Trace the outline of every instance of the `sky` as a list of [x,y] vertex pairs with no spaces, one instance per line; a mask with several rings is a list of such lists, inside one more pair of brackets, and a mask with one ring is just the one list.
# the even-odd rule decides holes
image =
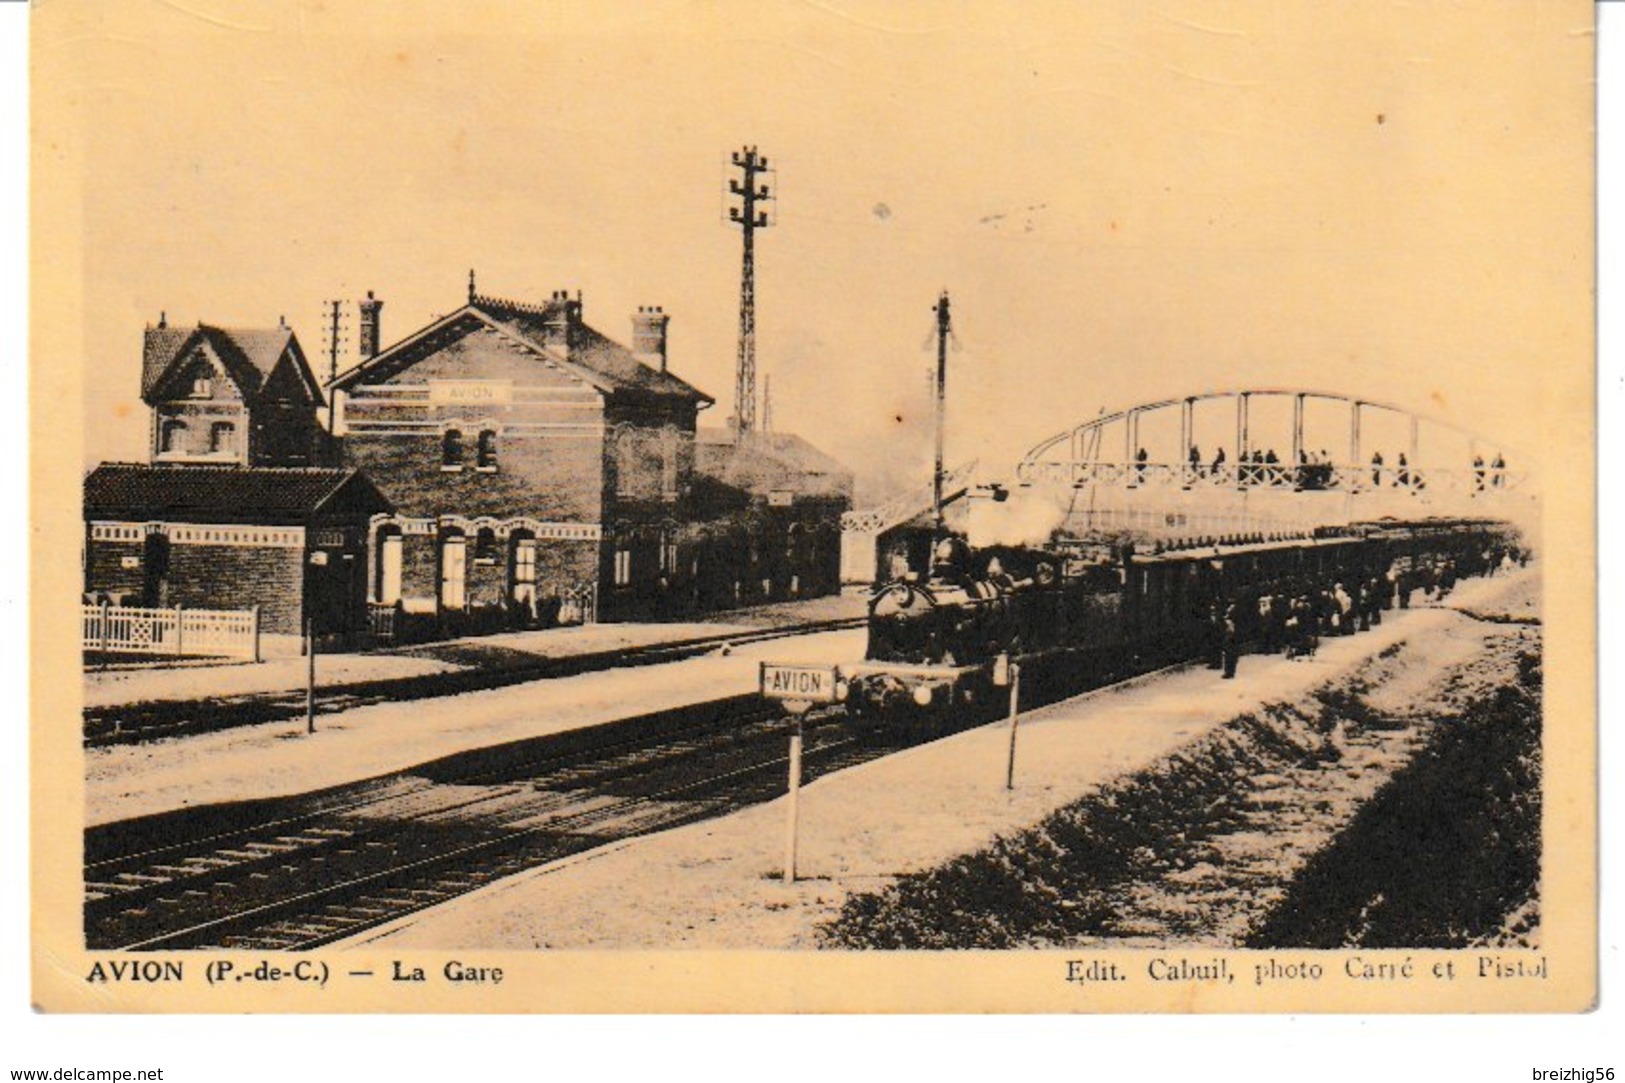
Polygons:
[[[740,234],[725,222],[729,152],[750,143],[770,159],[774,224],[757,235],[758,383],[771,378],[775,427],[800,433],[885,484],[926,480],[935,297],[950,290],[956,335],[949,361],[948,458],[1004,462],[1100,410],[1229,387],[1311,387],[1392,402],[1484,434],[1532,465],[1588,380],[1554,385],[1552,373],[1590,372],[1592,315],[1591,7],[1586,4],[1227,3],[951,4],[661,2],[559,5],[310,3],[129,0],[39,12],[35,52],[65,78],[35,88],[61,105],[49,117],[83,139],[84,462],[145,457],[148,427],[138,396],[141,330],[165,311],[171,323],[269,326],[285,315],[325,374],[324,299],[379,295],[387,344],[460,305],[472,267],[482,292],[525,301],[581,290],[588,322],[624,342],[637,305],[661,304],[671,316],[671,367],[719,401],[701,423],[723,425],[733,402]],[[355,359],[353,307],[341,367]]]

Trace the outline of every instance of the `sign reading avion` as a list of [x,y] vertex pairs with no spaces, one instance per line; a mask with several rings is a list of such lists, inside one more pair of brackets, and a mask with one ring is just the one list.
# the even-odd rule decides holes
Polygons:
[[429,402],[435,405],[481,405],[510,403],[513,398],[513,386],[510,380],[434,380],[429,382]]
[[762,662],[760,672],[761,694],[767,698],[789,701],[798,701],[804,704],[838,702],[836,667],[771,663]]

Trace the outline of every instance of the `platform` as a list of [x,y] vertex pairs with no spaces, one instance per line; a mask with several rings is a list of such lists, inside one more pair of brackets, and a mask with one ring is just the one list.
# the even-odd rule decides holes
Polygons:
[[781,882],[785,815],[784,798],[712,820],[604,848],[523,874],[358,937],[349,946],[406,950],[456,947],[463,950],[803,948],[813,946],[813,930],[855,892],[879,890],[899,874],[931,868],[1032,824],[1105,782],[1130,774],[1236,718],[1270,704],[1292,702],[1348,675],[1396,643],[1418,662],[1385,685],[1381,694],[1397,706],[1422,698],[1429,680],[1476,652],[1495,625],[1466,615],[1480,607],[1521,620],[1539,618],[1538,572],[1531,568],[1508,576],[1463,581],[1444,606],[1387,612],[1381,625],[1360,635],[1326,639],[1313,661],[1246,655],[1235,681],[1200,666],[1087,694],[1022,716],[1014,792],[1003,788],[1009,728],[1002,721],[822,777],[801,791],[800,881],[788,887]]

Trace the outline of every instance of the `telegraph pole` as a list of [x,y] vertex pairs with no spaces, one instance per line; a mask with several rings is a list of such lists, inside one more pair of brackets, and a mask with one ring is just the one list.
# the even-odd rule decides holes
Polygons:
[[747,146],[731,155],[732,166],[741,171],[742,179],[729,179],[729,194],[740,197],[741,205],[729,207],[729,219],[742,228],[743,245],[735,406],[736,442],[742,442],[756,428],[755,362],[754,230],[770,225],[768,214],[757,209],[757,203],[772,200],[767,184],[757,184],[757,175],[768,172],[768,160],[758,154],[755,146]]
[[331,384],[336,379],[340,341],[341,301],[323,302],[330,320],[328,338],[329,355],[328,418],[327,431],[332,436],[336,422],[335,413],[335,398]]
[[944,472],[945,395],[947,350],[948,338],[951,332],[949,295],[944,289],[934,310],[937,317],[937,365],[935,387],[935,452],[933,486],[934,532],[932,544],[934,560],[935,545],[945,536],[944,491]]

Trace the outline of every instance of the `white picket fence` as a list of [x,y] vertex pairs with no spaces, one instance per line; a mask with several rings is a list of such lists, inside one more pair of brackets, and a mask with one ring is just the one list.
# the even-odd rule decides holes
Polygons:
[[83,650],[110,653],[129,653],[165,656],[223,656],[260,660],[259,608],[241,611],[143,608],[105,605],[82,605]]

